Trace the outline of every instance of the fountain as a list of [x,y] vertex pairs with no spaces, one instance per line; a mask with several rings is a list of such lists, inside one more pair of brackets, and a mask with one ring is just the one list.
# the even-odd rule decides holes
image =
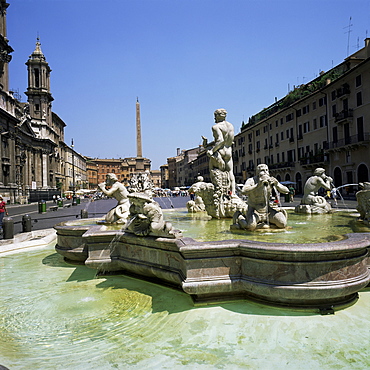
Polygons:
[[[348,305],[356,301],[358,292],[370,283],[370,275],[367,267],[370,233],[348,233],[342,237],[335,237],[325,241],[308,243],[290,242],[269,242],[264,239],[264,233],[260,232],[261,240],[248,239],[248,232],[258,229],[270,231],[274,226],[279,233],[289,232],[287,210],[270,206],[269,199],[272,191],[285,193],[289,190],[268,174],[268,167],[260,164],[257,177],[248,180],[242,189],[248,194],[248,205],[236,196],[233,175],[228,171],[223,172],[216,166],[228,152],[221,142],[221,132],[224,139],[233,133],[232,125],[225,121],[226,111],[218,109],[215,113],[216,124],[213,128],[215,140],[208,152],[212,163],[212,178],[217,185],[198,181],[192,188],[203,198],[208,220],[212,215],[212,221],[223,220],[227,216],[235,214],[233,231],[247,232],[240,237],[232,234],[229,239],[222,240],[222,228],[216,225],[220,239],[199,241],[196,235],[188,236],[173,228],[172,224],[165,221],[159,205],[144,193],[134,193],[128,196],[132,202],[126,224],[121,229],[106,223],[85,225],[77,222],[64,222],[55,226],[58,237],[56,251],[70,261],[78,261],[100,272],[122,272],[180,289],[192,297],[194,301],[212,301],[248,298],[271,304],[320,310]],[[327,205],[322,206],[322,199],[315,194],[320,186],[329,187],[332,181],[322,169],[318,169],[305,187],[304,206],[310,207],[312,214],[318,208],[327,210]],[[183,227],[175,218],[176,227]],[[213,206],[209,197],[212,193]],[[308,233],[314,231],[309,228]]]
[[359,183],[361,190],[356,193],[356,197],[358,202],[358,206],[357,209],[360,214],[360,219],[368,226],[370,226],[370,184],[369,182]]
[[325,170],[322,168],[317,168],[314,173],[307,181],[304,188],[304,194],[300,204],[294,209],[298,213],[314,214],[331,213],[331,207],[324,197],[318,195],[318,191],[321,187],[327,190],[332,190],[332,185],[333,179],[325,174]]
[[[232,228],[238,228],[252,231],[263,228],[264,229],[277,228],[282,229],[287,226],[287,213],[281,206],[279,200],[280,198],[279,193],[289,194],[289,190],[287,187],[279,183],[275,178],[270,176],[268,166],[265,164],[259,164],[256,171],[257,173],[255,177],[248,179],[242,189],[242,193],[247,195],[247,212],[244,214],[239,211],[235,212],[233,219],[233,223]],[[277,201],[277,203],[270,204],[272,193],[274,193]]]
[[[236,186],[233,171],[232,146],[234,138],[234,128],[232,124],[226,121],[226,117],[227,113],[225,109],[217,109],[214,113],[215,124],[211,127],[214,139],[212,142],[208,142],[207,138],[203,136],[203,147],[207,152],[209,159],[209,170],[211,179],[211,183],[204,182],[202,178],[190,187],[189,192],[194,193],[200,198],[208,215],[214,218],[232,218],[236,211],[242,212],[245,211],[245,204],[236,194]],[[190,212],[198,211],[198,207],[195,207],[195,203],[191,201],[188,206]]]

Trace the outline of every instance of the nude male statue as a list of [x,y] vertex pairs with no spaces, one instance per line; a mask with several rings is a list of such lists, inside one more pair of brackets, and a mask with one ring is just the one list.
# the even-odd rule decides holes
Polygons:
[[[108,212],[104,220],[108,223],[125,223],[129,215],[129,208],[130,206],[128,198],[128,192],[124,185],[118,181],[117,176],[113,173],[108,173],[106,176],[106,182],[98,184],[98,188],[106,195],[114,198],[118,201],[117,205]],[[110,187],[108,190],[106,186]]]
[[268,166],[265,164],[259,164],[256,169],[256,176],[249,178],[246,182],[242,189],[242,193],[248,196],[247,202],[248,208],[246,216],[244,216],[240,213],[234,216],[234,223],[238,223],[241,228],[253,231],[259,226],[265,227],[264,222],[267,222],[274,225],[278,228],[285,228],[287,224],[286,212],[283,210],[279,210],[270,206],[270,199],[273,189],[279,193],[288,194],[289,190],[285,185],[280,184],[276,178],[270,176]]
[[235,195],[235,178],[233,172],[232,147],[234,136],[234,128],[232,124],[226,121],[227,110],[223,109],[217,109],[214,113],[215,123],[212,127],[212,130],[214,141],[209,144],[204,136],[203,138],[203,146],[206,147],[212,145],[214,146],[206,151],[210,159],[210,170],[212,181],[214,184],[215,182],[213,170],[218,169],[223,172],[227,172],[230,183],[230,189],[231,195]]
[[311,205],[319,207],[325,207],[327,203],[325,199],[318,195],[318,191],[321,187],[327,190],[331,190],[332,186],[333,179],[325,174],[325,169],[321,168],[317,168],[314,172],[313,176],[308,179],[304,187],[304,195],[302,199],[301,204],[307,205]]

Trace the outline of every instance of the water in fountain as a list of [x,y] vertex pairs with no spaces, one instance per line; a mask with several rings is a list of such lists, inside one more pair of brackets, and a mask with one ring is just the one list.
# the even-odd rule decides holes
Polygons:
[[[333,184],[332,185],[333,189],[332,187],[331,194],[335,195],[332,197],[339,196],[343,206],[345,208],[348,210],[348,208],[342,195],[339,189],[350,186],[358,186],[358,184],[345,184],[338,187],[334,187],[336,186]],[[337,205],[336,199],[335,198],[334,200],[336,207]]]
[[265,207],[266,215],[266,225],[268,229],[270,227],[269,214],[269,204],[270,200],[269,197],[269,193],[267,187],[268,184],[264,184],[264,193],[266,208]]
[[297,369],[325,369],[368,368],[369,362],[368,355],[370,290],[360,291],[360,299],[355,305],[330,316],[323,316],[309,312],[271,307],[250,301],[242,301],[194,306],[189,296],[177,290],[122,275],[94,277],[95,271],[83,265],[71,265],[66,263],[61,255],[54,252],[54,246],[50,245],[42,250],[13,254],[1,258],[0,280],[1,284],[0,363],[10,369],[118,369],[156,369],[164,368],[183,369],[246,368],[263,369],[274,368],[290,370]]
[[173,203],[170,195],[166,193],[166,196],[162,197],[158,197],[157,196],[156,201],[160,204],[161,208],[174,208],[174,204]]

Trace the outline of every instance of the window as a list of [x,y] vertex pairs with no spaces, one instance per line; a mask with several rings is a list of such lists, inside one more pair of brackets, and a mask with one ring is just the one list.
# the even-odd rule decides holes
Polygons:
[[338,131],[337,127],[333,127],[332,132],[333,130],[333,142],[336,143],[338,142]]
[[35,83],[35,87],[40,87],[40,73],[38,68],[36,68],[34,69]]
[[321,128],[327,125],[326,120],[326,115],[322,115],[324,116],[320,116],[320,126]]
[[332,116],[335,117],[337,113],[336,105],[335,103],[332,107]]
[[333,92],[332,90],[331,97],[332,101],[336,99],[336,90],[334,90]]
[[296,113],[296,116],[299,117],[303,114],[302,113],[301,109],[298,109]]
[[348,107],[348,99],[343,99],[343,111],[347,112],[349,108]]
[[256,130],[256,136],[259,136],[260,134],[260,130],[258,130],[260,129]]
[[284,140],[284,133],[282,130],[281,135],[281,140]]
[[362,82],[362,80],[361,75],[357,75],[359,76],[356,76],[355,82],[355,86],[357,87],[361,86]]
[[289,129],[287,129],[286,132],[286,138],[289,138]]
[[357,106],[361,106],[363,104],[362,101],[362,92],[359,92],[356,94]]
[[312,109],[315,110],[316,110],[316,102],[313,102],[312,105]]
[[346,163],[351,163],[351,152],[350,151],[346,151]]
[[319,99],[319,105],[320,107],[324,105],[326,105],[326,97],[323,97]]
[[294,115],[295,114],[291,113],[287,115],[286,118],[286,122],[288,122],[294,119]]
[[278,127],[278,120],[276,120],[275,125],[275,127]]
[[317,128],[317,120],[315,117],[313,120],[313,129],[316,130]]
[[365,137],[364,131],[363,118],[364,117],[358,117],[357,120],[357,131],[358,139],[359,141],[363,141]]
[[303,138],[302,129],[302,125],[299,125],[298,128],[298,140],[302,140]]
[[310,126],[309,121],[308,121],[304,123],[304,131],[302,132],[306,133],[310,131]]
[[39,111],[40,109],[40,105],[39,104],[35,104],[35,111]]
[[302,111],[304,115],[305,114],[309,113],[309,105],[308,105],[304,107],[303,107]]

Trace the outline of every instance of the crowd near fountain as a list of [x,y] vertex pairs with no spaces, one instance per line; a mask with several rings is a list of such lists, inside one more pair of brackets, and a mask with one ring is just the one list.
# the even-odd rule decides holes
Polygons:
[[[95,225],[79,225],[75,223],[65,222],[56,226],[58,237],[56,251],[69,260],[82,261],[88,266],[102,272],[123,272],[182,289],[196,301],[213,301],[219,299],[249,298],[272,304],[306,308],[341,307],[356,302],[358,292],[370,282],[367,253],[370,243],[370,233],[350,233],[335,240],[319,243],[280,242],[276,243],[263,241],[263,233],[277,230],[288,231],[288,212],[280,204],[280,194],[289,194],[289,189],[270,174],[267,164],[258,164],[255,176],[247,179],[241,190],[244,200],[237,195],[232,161],[233,125],[225,120],[227,112],[223,109],[217,109],[214,113],[215,123],[212,127],[213,138],[210,142],[203,136],[203,146],[208,154],[211,183],[207,183],[200,175],[188,191],[197,197],[186,205],[189,213],[206,215],[209,219],[230,219],[230,229],[245,234],[245,239],[232,238],[227,240],[199,241],[196,236],[188,237],[181,232],[181,223],[176,224],[166,221],[161,207],[152,197],[152,186],[146,173],[136,174],[127,190],[117,179],[114,174],[108,174],[105,183],[98,185],[101,192],[117,199],[117,204],[105,217],[104,222],[98,220]],[[324,197],[317,194],[320,188],[331,191],[334,187],[332,178],[326,175],[324,168],[317,168],[306,183],[301,203],[294,210],[300,215],[330,214],[334,211]],[[365,224],[369,222],[369,187],[366,183],[358,194],[360,216]],[[254,241],[247,237],[250,232],[262,232],[261,241]],[[118,229],[108,227],[113,224],[122,226]],[[112,249],[112,240],[116,241]]]

